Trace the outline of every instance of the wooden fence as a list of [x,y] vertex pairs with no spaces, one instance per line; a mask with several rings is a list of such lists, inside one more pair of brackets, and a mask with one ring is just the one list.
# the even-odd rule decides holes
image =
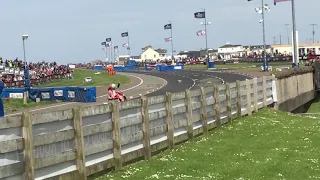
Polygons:
[[67,179],[85,179],[90,175],[109,168],[120,169],[124,163],[141,157],[149,160],[153,152],[168,148],[174,148],[175,144],[190,139],[199,134],[206,134],[210,130],[234,119],[256,111],[273,103],[273,77],[264,77],[222,85],[175,93],[152,97],[143,97],[125,102],[77,107],[51,112],[24,112],[19,115],[10,116],[0,119],[0,179],[25,179],[29,180],[54,178]]

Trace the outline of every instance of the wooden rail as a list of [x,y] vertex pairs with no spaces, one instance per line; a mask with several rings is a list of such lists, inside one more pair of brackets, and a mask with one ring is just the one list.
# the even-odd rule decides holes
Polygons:
[[[10,116],[0,119],[0,132],[8,138],[0,142],[0,153],[12,157],[16,155],[16,160],[9,159],[0,164],[0,179],[9,177],[19,179],[44,179],[53,177],[63,179],[78,179],[83,180],[90,175],[110,168],[121,169],[124,163],[142,157],[147,160],[151,159],[151,154],[166,148],[174,148],[177,143],[191,139],[195,136],[206,133],[215,128],[242,116],[251,114],[268,105],[273,103],[272,92],[272,76],[249,80],[203,88],[177,93],[168,93],[164,95],[152,97],[143,97],[120,103],[103,104],[85,107],[75,107],[58,111],[39,113],[24,112],[20,115]],[[22,152],[24,157],[19,156]]]

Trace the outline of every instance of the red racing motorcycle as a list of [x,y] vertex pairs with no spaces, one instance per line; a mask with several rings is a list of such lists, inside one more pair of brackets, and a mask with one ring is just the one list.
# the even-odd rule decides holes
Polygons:
[[116,94],[113,100],[118,100],[116,101],[122,102],[127,101],[126,95],[122,92],[120,91],[116,91]]

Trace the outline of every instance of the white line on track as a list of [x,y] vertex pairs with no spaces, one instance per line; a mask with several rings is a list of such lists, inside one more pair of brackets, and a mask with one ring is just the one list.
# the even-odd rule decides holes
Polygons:
[[[168,81],[162,78],[158,77],[156,77],[163,80],[164,82],[160,87],[152,90],[152,92],[156,91],[163,88],[165,86],[166,86],[168,82],[166,82]],[[146,91],[148,92],[144,93],[134,96],[130,96],[130,99],[135,99],[135,98],[143,96],[148,94],[151,92]],[[157,76],[152,76],[155,77]],[[151,76],[150,74],[149,76]]]
[[[50,106],[36,109],[32,110],[29,111],[32,112],[33,112],[46,109],[58,107],[72,104],[77,103],[79,102],[69,102],[71,103],[66,103],[58,105]],[[139,84],[129,88],[122,90],[122,92],[125,92],[138,87],[142,85],[144,81],[139,77],[133,75],[125,74],[128,76],[134,77],[140,80],[140,83]],[[13,114],[5,115],[5,117],[8,116],[17,115],[22,113],[15,113]],[[97,99],[100,98],[107,96],[107,94],[100,96],[97,97]],[[121,74],[120,72],[119,74]]]

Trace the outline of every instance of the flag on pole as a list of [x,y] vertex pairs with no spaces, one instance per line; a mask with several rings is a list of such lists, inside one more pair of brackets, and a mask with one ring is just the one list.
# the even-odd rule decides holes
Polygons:
[[106,46],[106,42],[101,42],[102,47],[103,46]]
[[106,42],[111,42],[112,39],[110,38],[106,38]]
[[169,24],[164,25],[164,29],[167,30],[168,29],[172,29],[172,24],[171,23]]
[[194,18],[200,19],[205,18],[205,12],[204,11],[202,12],[195,12],[194,14]]
[[124,32],[120,34],[122,35],[120,36],[124,37],[128,37],[129,36],[128,32]]
[[173,39],[170,37],[166,38],[165,37],[165,42],[169,42]]
[[106,47],[110,47],[110,44],[108,43],[107,42]]
[[205,35],[206,33],[206,31],[204,30],[200,30],[199,32],[198,30],[196,34],[199,36]]
[[114,46],[114,49],[118,49],[118,46]]
[[292,0],[274,0],[274,5],[276,5],[276,3],[283,2],[290,1]]
[[121,46],[126,47],[128,48],[129,47],[128,43],[126,43]]

